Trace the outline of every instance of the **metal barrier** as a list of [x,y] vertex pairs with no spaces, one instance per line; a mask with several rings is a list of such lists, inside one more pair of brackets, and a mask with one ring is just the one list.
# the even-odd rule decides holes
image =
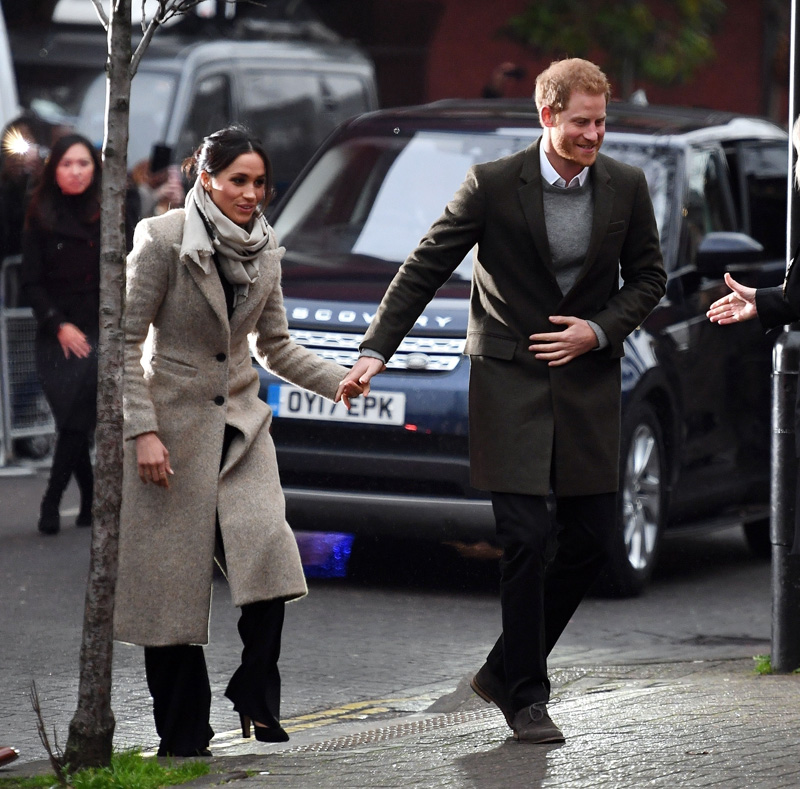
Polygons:
[[2,408],[2,427],[0,433],[0,467],[8,464],[15,457],[15,442],[21,439],[53,435],[55,431],[54,420],[38,379],[35,358],[35,344],[36,322],[31,308],[19,306],[19,291],[18,286],[21,256],[15,255],[4,258],[0,272],[0,392]]

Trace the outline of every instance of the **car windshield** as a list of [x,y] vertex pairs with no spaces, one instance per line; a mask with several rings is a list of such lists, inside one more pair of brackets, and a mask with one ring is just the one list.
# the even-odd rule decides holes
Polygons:
[[[131,84],[130,118],[128,160],[130,166],[150,157],[153,144],[165,140],[166,126],[174,96],[176,79],[173,75],[151,71],[140,70]],[[89,87],[83,99],[76,125],[79,131],[94,142],[102,143],[104,131],[106,80],[102,74]]]
[[[368,258],[397,268],[440,214],[464,178],[471,165],[505,156],[526,147],[540,134],[537,128],[525,128],[476,133],[421,131],[409,136],[369,136],[348,139],[324,152],[282,208],[274,223],[276,232],[294,259],[312,265],[347,265],[348,258]],[[604,152],[645,169],[659,228],[664,235],[674,170],[669,149],[657,150],[653,145],[629,144],[608,134]],[[470,279],[472,254],[468,254],[454,274],[455,278]]]

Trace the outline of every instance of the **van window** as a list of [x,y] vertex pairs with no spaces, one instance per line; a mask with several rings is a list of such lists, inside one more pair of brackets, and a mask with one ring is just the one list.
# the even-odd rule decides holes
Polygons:
[[[176,80],[173,75],[140,70],[131,82],[130,122],[129,133],[128,159],[130,166],[150,156],[153,143],[164,140],[174,98]],[[104,74],[95,79],[84,98],[76,125],[79,132],[95,143],[101,143],[104,135],[106,79]]]
[[174,158],[178,163],[191,154],[209,134],[228,125],[232,121],[231,88],[229,77],[222,74],[214,74],[203,77],[196,83],[187,117],[179,136]]
[[364,111],[370,105],[369,98],[363,82],[358,77],[347,75],[325,75],[320,82],[325,110],[331,115],[331,130],[341,122]]
[[243,82],[247,87],[243,94],[242,120],[263,143],[273,165],[275,186],[278,194],[283,192],[310,158],[325,135],[319,124],[322,106],[320,83],[316,76],[297,72],[278,71],[268,72],[262,70],[245,68]]

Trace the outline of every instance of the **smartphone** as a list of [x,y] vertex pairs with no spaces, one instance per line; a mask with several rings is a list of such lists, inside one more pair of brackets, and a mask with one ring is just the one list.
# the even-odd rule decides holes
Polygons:
[[172,147],[162,144],[154,144],[152,148],[150,160],[150,172],[153,174],[161,172],[166,169],[170,165],[172,156]]

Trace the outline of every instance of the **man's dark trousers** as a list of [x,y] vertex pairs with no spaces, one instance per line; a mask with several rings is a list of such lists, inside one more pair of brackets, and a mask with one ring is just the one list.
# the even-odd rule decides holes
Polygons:
[[[491,492],[498,540],[502,549],[500,589],[503,632],[487,658],[489,669],[504,682],[512,709],[519,710],[533,703],[549,701],[550,685],[547,675],[547,657],[586,593],[607,561],[609,545],[616,523],[616,493],[556,498],[555,512],[551,515],[545,496]],[[553,542],[557,534],[557,546],[553,556]]]

